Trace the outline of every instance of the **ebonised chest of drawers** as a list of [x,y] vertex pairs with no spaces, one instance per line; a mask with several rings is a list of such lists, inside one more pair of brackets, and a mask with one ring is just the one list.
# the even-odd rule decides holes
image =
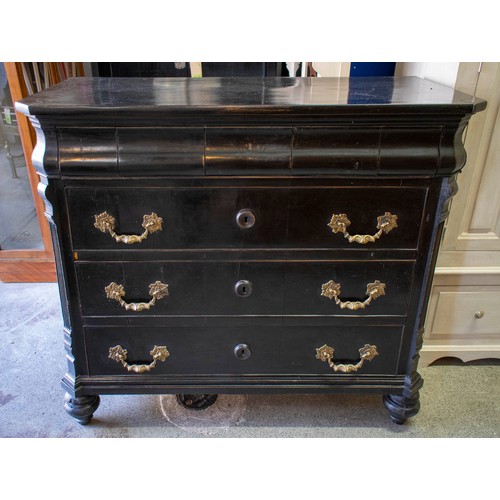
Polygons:
[[17,109],[29,116],[39,138],[33,157],[52,232],[63,313],[68,370],[63,380],[66,410],[82,424],[89,423],[102,394],[175,393],[186,406],[199,407],[210,404],[218,393],[272,393],[353,392],[380,393],[393,421],[400,424],[419,411],[419,390],[424,382],[417,371],[427,299],[444,219],[456,187],[455,177],[466,161],[461,137],[470,116],[485,107],[485,102],[418,78],[318,79],[303,78],[110,79],[75,78],[17,103]]

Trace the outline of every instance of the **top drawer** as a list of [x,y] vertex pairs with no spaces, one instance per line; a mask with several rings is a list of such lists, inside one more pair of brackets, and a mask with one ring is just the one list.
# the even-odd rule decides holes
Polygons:
[[60,173],[66,176],[92,175],[97,176],[202,176],[279,175],[284,176],[339,175],[343,177],[411,175],[433,176],[441,164],[443,152],[443,131],[441,126],[406,126],[390,127],[353,125],[349,126],[255,126],[247,123],[243,126],[184,126],[162,127],[149,126],[135,127],[58,127],[56,132],[58,151],[56,162]]
[[[343,249],[413,249],[417,247],[426,192],[425,187],[271,187],[237,188],[233,187],[179,188],[166,187],[77,188],[67,189],[72,240],[74,250],[209,249],[240,248]],[[155,214],[162,219],[161,224],[155,223]]]

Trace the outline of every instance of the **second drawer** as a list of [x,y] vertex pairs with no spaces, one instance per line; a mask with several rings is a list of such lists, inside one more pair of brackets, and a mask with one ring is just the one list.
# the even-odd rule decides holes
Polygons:
[[83,316],[206,315],[337,315],[341,314],[380,315],[406,315],[413,278],[414,261],[337,261],[205,262],[132,262],[76,263]]

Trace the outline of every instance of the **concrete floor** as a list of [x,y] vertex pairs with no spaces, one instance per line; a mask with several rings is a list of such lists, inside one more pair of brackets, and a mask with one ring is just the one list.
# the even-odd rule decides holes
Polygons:
[[[0,248],[4,250],[18,250],[22,249],[43,250],[43,244],[27,170],[26,166],[16,168],[18,178],[12,178],[10,167],[2,142],[0,142]],[[20,143],[16,146],[12,146],[12,153],[17,154],[22,151]]]
[[465,364],[450,360],[420,370],[425,382],[421,395],[421,412],[402,426],[392,424],[379,396],[337,395],[220,395],[218,400],[211,408],[201,412],[186,410],[177,403],[174,396],[104,396],[91,424],[82,427],[63,410],[63,392],[60,386],[60,380],[66,368],[65,354],[62,341],[62,321],[56,284],[0,284],[0,437],[320,437],[498,437],[500,433],[500,362],[493,360]]

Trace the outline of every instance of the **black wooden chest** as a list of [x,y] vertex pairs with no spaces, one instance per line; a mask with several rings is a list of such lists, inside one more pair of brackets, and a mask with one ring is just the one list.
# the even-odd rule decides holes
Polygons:
[[401,423],[418,412],[422,379],[416,371],[428,296],[443,224],[456,186],[455,178],[466,162],[461,136],[471,115],[485,108],[486,102],[418,78],[206,78],[200,79],[75,78],[17,103],[17,109],[29,116],[39,138],[33,158],[52,231],[65,328],[68,371],[63,379],[67,411],[82,424],[89,422],[102,394],[157,393],[179,394],[181,403],[200,408],[213,402],[217,393],[264,393],[362,392],[381,393],[394,423]]

